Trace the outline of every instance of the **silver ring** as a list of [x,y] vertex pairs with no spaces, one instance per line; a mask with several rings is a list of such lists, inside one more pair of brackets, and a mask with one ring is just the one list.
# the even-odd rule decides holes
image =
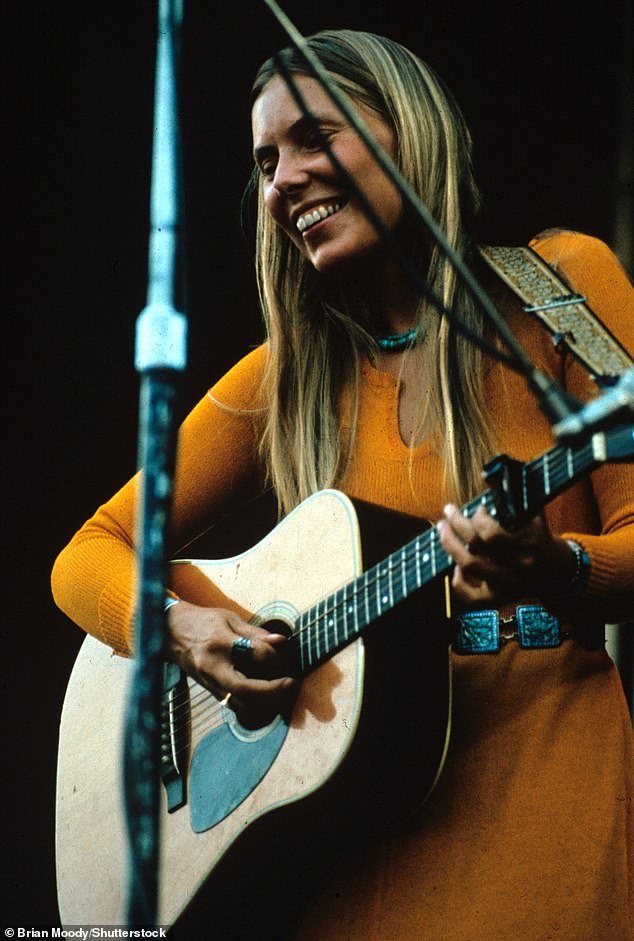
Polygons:
[[231,647],[231,657],[234,662],[245,657],[249,657],[253,648],[253,642],[249,637],[240,636],[233,641]]

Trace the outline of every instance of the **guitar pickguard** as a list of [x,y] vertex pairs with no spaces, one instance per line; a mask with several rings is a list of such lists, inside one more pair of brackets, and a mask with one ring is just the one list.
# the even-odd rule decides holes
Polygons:
[[206,831],[229,816],[252,792],[263,778],[275,760],[286,738],[289,727],[280,715],[266,727],[252,732],[242,727],[229,710],[224,710],[227,714],[222,725],[207,734],[198,744],[193,754],[190,770],[189,789],[191,824],[194,832],[199,833]]

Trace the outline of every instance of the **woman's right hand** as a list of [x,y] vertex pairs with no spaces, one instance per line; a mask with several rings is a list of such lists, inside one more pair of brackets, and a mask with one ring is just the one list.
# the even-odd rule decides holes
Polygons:
[[206,608],[181,601],[168,609],[167,657],[234,711],[246,727],[259,727],[266,724],[289,705],[297,688],[297,681],[289,674],[289,658],[281,650],[287,639],[283,634],[270,632],[245,621],[232,611],[218,608]]

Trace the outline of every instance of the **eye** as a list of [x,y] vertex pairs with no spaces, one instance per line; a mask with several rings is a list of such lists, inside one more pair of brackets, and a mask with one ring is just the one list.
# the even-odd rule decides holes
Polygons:
[[271,180],[274,176],[276,171],[278,160],[277,154],[273,152],[256,156],[256,167],[262,179],[267,180]]
[[272,160],[266,160],[259,165],[259,169],[261,177],[265,179],[272,179],[275,173],[276,163]]
[[317,150],[323,149],[324,145],[328,143],[333,134],[323,128],[317,127],[307,129],[304,138],[304,145],[307,149],[316,151]]

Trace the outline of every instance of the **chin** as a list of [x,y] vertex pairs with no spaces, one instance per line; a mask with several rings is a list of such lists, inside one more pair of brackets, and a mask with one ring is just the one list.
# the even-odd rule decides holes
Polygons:
[[343,248],[328,250],[324,245],[324,250],[317,251],[312,257],[308,253],[308,259],[317,272],[324,275],[347,275],[376,273],[380,267],[384,257],[376,246],[350,249]]

